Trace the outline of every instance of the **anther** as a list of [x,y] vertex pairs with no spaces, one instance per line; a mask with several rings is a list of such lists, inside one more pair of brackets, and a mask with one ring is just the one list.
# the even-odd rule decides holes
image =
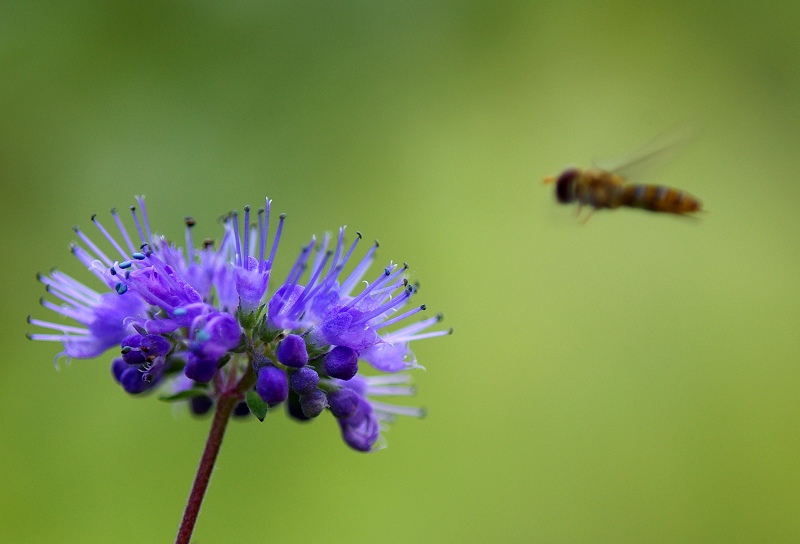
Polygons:
[[360,231],[356,231],[357,237],[360,239],[364,238],[363,237],[362,233]]
[[97,215],[95,212],[94,214],[92,214],[90,219],[93,223],[96,219]]
[[126,285],[119,282],[115,285],[115,288],[116,292],[120,295],[124,294],[128,289],[127,285]]
[[121,354],[126,354],[131,352],[132,351],[132,347],[130,346],[124,346],[121,350]]
[[136,252],[132,254],[132,257],[137,260],[142,260],[146,258],[146,256],[142,253]]
[[126,260],[118,264],[119,268],[124,269],[130,268],[132,265],[132,263],[131,262]]
[[420,310],[425,311],[427,308],[425,304],[423,304],[420,306]]
[[185,226],[192,228],[191,227],[195,226],[196,222],[192,217],[188,216],[184,217]]

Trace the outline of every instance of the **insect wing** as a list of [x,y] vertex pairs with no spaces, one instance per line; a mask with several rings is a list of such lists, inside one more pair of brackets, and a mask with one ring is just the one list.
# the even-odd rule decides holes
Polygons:
[[662,170],[667,163],[692,142],[699,138],[697,129],[686,127],[676,127],[665,131],[655,138],[648,144],[635,152],[631,154],[613,159],[598,161],[594,167],[604,170],[613,172],[621,176],[629,183],[640,183],[649,182],[655,172]]

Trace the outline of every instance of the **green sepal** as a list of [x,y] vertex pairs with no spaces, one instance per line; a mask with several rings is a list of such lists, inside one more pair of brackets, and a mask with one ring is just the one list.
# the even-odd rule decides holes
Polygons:
[[224,367],[231,359],[231,355],[230,353],[226,353],[225,355],[220,358],[217,364],[217,369],[220,369]]
[[255,390],[249,390],[246,394],[246,402],[250,410],[262,423],[267,414],[269,407],[258,394]]
[[171,355],[168,355],[166,359],[166,364],[164,374],[169,375],[177,373],[183,370],[186,364],[183,358]]
[[183,400],[185,400],[199,396],[207,395],[208,393],[206,389],[200,388],[192,388],[172,395],[163,396],[159,396],[158,399],[165,402],[173,402]]
[[311,335],[308,333],[311,333],[312,329],[308,329],[303,335],[309,359],[313,360],[327,353],[330,349],[330,345],[324,344],[318,344],[311,340]]
[[237,314],[241,325],[245,330],[250,330],[254,328],[256,324],[258,315],[257,311],[246,313],[242,310],[241,305],[238,308]]
[[265,312],[259,322],[256,333],[261,341],[268,344],[275,340],[284,330],[272,327]]

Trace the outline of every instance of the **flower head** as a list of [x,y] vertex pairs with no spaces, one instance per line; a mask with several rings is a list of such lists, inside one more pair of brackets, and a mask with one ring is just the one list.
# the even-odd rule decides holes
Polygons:
[[[285,403],[291,415],[300,420],[315,419],[327,409],[339,423],[345,443],[358,451],[371,451],[378,445],[381,427],[396,415],[422,416],[418,408],[392,406],[374,401],[375,395],[411,395],[408,374],[396,372],[420,367],[408,346],[413,341],[448,334],[448,330],[430,330],[442,316],[412,322],[410,318],[426,308],[409,304],[418,289],[404,277],[408,266],[390,263],[370,282],[365,281],[379,244],[372,245],[358,262],[351,262],[362,235],[346,245],[344,228],[340,229],[334,245],[329,234],[304,246],[285,280],[270,294],[269,283],[286,215],[280,216],[272,239],[269,234],[271,200],[267,199],[251,225],[251,209],[245,206],[242,223],[237,212],[227,214],[219,244],[208,240],[196,248],[192,235],[193,219],[186,217],[185,249],[152,232],[143,198],[138,198],[138,206],[130,208],[135,231],[129,231],[115,209],[110,212],[118,234],[112,235],[94,215],[92,219],[113,258],[77,227],[72,253],[97,279],[100,287],[91,288],[58,270],[37,276],[57,303],[43,298],[42,306],[77,323],[73,326],[29,317],[29,322],[48,331],[28,335],[35,340],[59,342],[63,347],[59,355],[72,359],[94,358],[117,345],[119,350],[111,365],[112,375],[128,394],[141,394],[162,385],[171,392],[164,400],[188,400],[194,414],[206,413],[221,397],[240,399],[235,413],[243,417],[252,411],[262,419],[268,409]],[[359,360],[388,375],[364,378],[359,372]]]

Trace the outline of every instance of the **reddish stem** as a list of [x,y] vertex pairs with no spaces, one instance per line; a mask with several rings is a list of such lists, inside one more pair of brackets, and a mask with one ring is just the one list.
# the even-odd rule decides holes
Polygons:
[[223,395],[218,400],[215,415],[195,479],[188,500],[176,540],[176,544],[189,544],[200,509],[215,463],[231,413],[238,400],[237,395]]

